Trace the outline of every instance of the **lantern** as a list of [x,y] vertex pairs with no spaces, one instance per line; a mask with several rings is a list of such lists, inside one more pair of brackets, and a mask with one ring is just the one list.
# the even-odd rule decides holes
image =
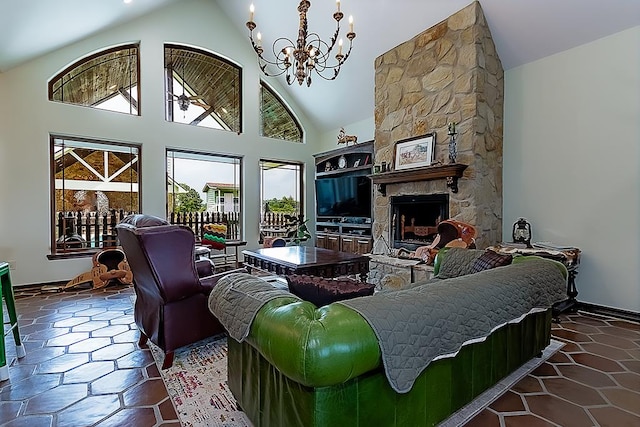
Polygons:
[[532,236],[531,227],[530,223],[524,218],[519,218],[518,221],[513,224],[513,230],[512,235],[514,243],[522,243],[526,244],[527,248],[531,248],[531,240]]

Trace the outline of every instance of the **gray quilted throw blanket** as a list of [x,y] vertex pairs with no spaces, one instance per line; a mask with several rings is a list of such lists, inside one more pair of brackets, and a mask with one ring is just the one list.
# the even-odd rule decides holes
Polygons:
[[372,296],[338,302],[359,312],[370,324],[378,338],[387,379],[394,390],[400,393],[408,392],[421,372],[438,356],[457,352],[465,341],[488,336],[494,328],[518,318],[536,308],[548,309],[553,304],[566,298],[566,282],[559,269],[548,260],[533,260],[428,284],[397,292],[379,293]]
[[233,273],[221,278],[214,287],[209,297],[208,304],[210,310],[225,328],[229,335],[237,341],[242,342],[249,335],[251,325],[257,313],[264,304],[276,298],[283,297],[288,297],[295,301],[300,299],[285,290],[276,289],[266,282],[246,273]]

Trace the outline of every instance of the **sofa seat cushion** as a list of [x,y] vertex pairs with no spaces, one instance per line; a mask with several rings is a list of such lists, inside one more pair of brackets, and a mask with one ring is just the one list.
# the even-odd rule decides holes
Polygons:
[[347,278],[331,279],[307,275],[294,275],[286,275],[286,277],[290,292],[304,300],[308,301],[319,307],[330,304],[334,302],[362,296],[373,295],[375,285]]
[[476,259],[473,265],[472,270],[474,273],[493,268],[508,265],[512,263],[513,257],[511,254],[507,254],[503,255],[491,250],[486,250],[480,257]]

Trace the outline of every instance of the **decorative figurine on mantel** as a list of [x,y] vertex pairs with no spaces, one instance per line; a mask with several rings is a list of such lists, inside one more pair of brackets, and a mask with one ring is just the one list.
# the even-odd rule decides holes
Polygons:
[[357,144],[357,136],[353,135],[346,135],[346,133],[343,127],[342,127],[339,132],[337,136],[337,144],[341,144],[345,143],[347,147],[349,142],[353,142],[354,145]]
[[457,132],[456,129],[456,122],[450,122],[448,125],[448,135],[450,136],[449,147],[449,163],[451,164],[456,163],[457,152],[456,143]]

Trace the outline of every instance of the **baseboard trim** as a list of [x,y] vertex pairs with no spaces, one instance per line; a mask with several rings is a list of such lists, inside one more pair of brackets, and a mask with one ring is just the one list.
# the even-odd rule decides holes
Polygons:
[[578,302],[577,309],[585,311],[590,313],[609,316],[640,323],[640,313],[630,311],[626,310],[582,302]]
[[13,288],[17,290],[30,290],[37,289],[45,287],[58,286],[64,286],[69,281],[52,281],[50,282],[46,282],[26,284],[22,284],[14,285]]

